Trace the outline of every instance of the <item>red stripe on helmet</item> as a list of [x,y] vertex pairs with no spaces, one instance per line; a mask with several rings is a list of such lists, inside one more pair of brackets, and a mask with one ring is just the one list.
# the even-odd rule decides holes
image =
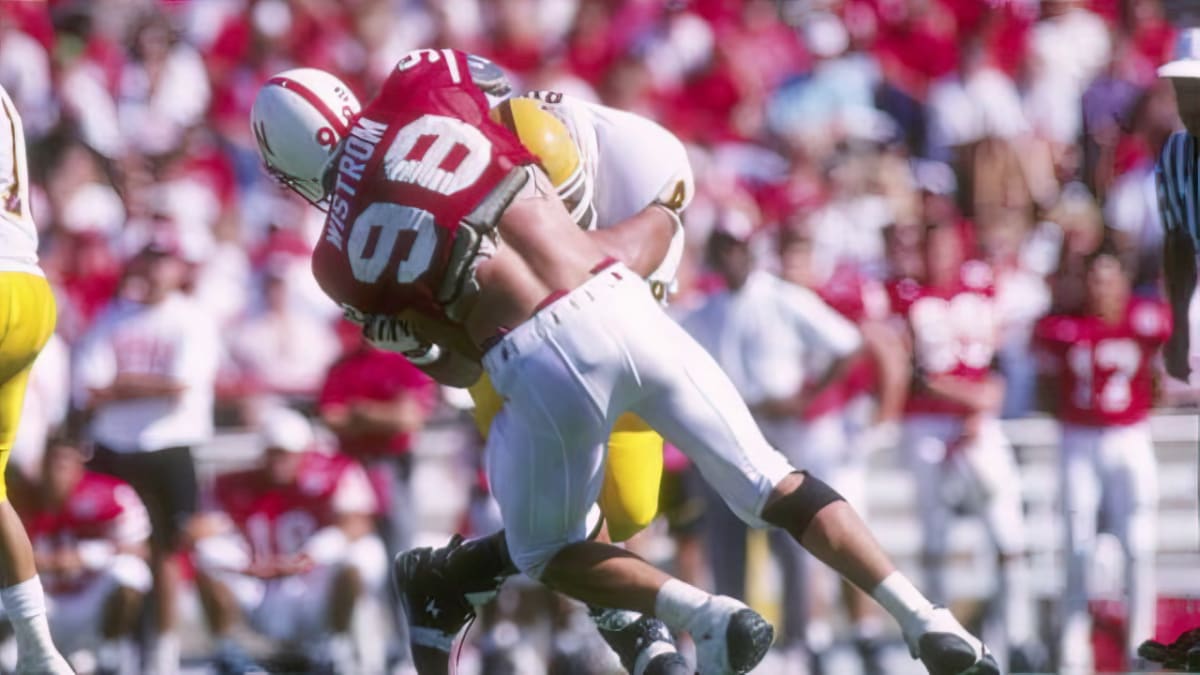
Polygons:
[[294,92],[300,96],[322,115],[326,120],[340,136],[345,136],[348,132],[348,125],[315,94],[312,90],[295,80],[285,77],[278,76],[270,79],[267,83],[277,85]]

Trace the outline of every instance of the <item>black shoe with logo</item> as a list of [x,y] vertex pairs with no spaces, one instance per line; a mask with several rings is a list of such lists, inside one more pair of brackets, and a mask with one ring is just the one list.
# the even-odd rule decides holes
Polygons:
[[653,652],[658,652],[649,659],[644,670],[644,675],[692,675],[692,671],[677,650],[675,642],[668,628],[661,620],[627,611],[589,607],[589,614],[606,643],[617,653],[622,665],[630,673],[634,673],[640,656]]

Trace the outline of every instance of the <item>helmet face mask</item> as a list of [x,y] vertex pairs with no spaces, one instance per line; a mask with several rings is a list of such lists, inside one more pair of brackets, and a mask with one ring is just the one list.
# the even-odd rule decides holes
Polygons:
[[[262,166],[263,170],[280,185],[297,194],[321,211],[328,211],[334,179],[332,169],[334,165],[332,161],[328,163],[319,182],[297,178],[272,165],[264,159]],[[337,155],[336,149],[331,158]]]
[[251,111],[251,126],[265,170],[269,175],[322,210],[327,210],[332,184],[333,161],[361,107],[357,99],[347,86],[331,74],[312,68],[297,68],[280,73],[270,79],[260,90]]
[[565,125],[533,98],[517,97],[505,100],[490,111],[492,119],[514,133],[518,139],[537,159],[554,186],[559,197],[574,221],[584,230],[594,229],[597,220],[592,182],[585,170],[579,149]]

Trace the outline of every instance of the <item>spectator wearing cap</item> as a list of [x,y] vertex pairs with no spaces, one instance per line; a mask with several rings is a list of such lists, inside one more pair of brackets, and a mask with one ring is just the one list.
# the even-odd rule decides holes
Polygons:
[[[829,481],[859,509],[863,503],[862,490],[838,478],[839,453],[845,449],[845,428],[840,415],[821,415],[805,420],[809,405],[840,381],[863,346],[859,330],[811,291],[756,268],[751,243],[759,217],[750,204],[723,204],[709,242],[709,263],[726,283],[726,290],[715,294],[682,322],[685,327],[727,373],[751,409],[768,440],[796,464]],[[808,648],[815,657],[832,645],[832,631],[828,625],[804,621],[806,600],[802,551],[794,542],[772,535],[772,549],[780,560],[784,578],[784,627],[780,642],[787,648]],[[710,550],[717,593],[745,598],[745,526],[722,505],[713,502],[708,506]]]
[[159,634],[153,658],[155,670],[164,675],[178,670],[179,648],[175,631],[178,570],[172,556],[184,543],[184,529],[196,508],[197,483],[191,448],[210,439],[213,432],[213,394],[219,347],[215,326],[181,290],[188,270],[171,239],[156,237],[130,261],[122,297],[112,303],[83,338],[74,359],[74,400],[89,420],[87,433],[95,448],[91,469],[123,479],[132,485],[147,506],[152,524],[151,565],[155,580],[153,598]]
[[318,452],[309,420],[291,409],[277,408],[264,413],[257,433],[262,454],[256,467],[216,477],[206,512],[196,520],[194,558],[198,571],[197,582],[207,620],[218,641],[217,659],[220,672],[247,672],[249,664],[244,651],[232,640],[232,629],[240,616],[254,629],[315,661],[309,665],[319,672],[331,665],[339,673],[382,673],[382,635],[354,644],[348,634],[360,599],[380,592],[387,577],[387,556],[381,540],[372,531],[378,504],[362,465],[347,456]]

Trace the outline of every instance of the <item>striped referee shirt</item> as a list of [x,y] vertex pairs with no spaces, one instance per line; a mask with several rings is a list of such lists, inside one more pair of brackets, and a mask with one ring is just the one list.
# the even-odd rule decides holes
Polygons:
[[1155,169],[1159,207],[1165,231],[1169,234],[1183,230],[1190,235],[1195,250],[1200,253],[1200,170],[1197,165],[1200,158],[1200,139],[1186,131],[1179,131],[1170,136],[1161,153]]

